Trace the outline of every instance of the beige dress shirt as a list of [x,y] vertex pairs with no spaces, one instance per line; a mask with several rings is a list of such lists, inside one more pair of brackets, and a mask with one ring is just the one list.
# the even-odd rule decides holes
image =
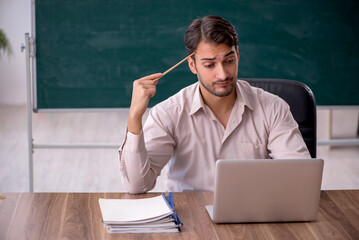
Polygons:
[[311,158],[297,125],[286,102],[280,98],[259,88],[251,87],[246,81],[238,80],[236,88],[237,98],[225,129],[207,105],[205,105],[201,96],[198,82],[187,87],[171,97],[152,108],[140,135],[135,135],[127,131],[124,142],[120,149],[120,168],[123,182],[127,191],[131,193],[139,193],[148,191],[154,188],[157,178],[160,174],[163,167],[167,164],[167,171],[166,187],[168,191],[189,191],[193,190],[206,191],[214,191],[215,162],[219,159],[254,159],[275,158],[279,159],[292,158]]

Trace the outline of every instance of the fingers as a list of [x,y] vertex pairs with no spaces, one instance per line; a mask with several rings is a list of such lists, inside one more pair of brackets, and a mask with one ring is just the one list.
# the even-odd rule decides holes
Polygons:
[[153,81],[163,75],[161,73],[157,73],[153,74],[138,79],[133,82],[133,90],[130,109],[129,110],[128,131],[135,134],[140,134],[142,127],[142,117],[146,110],[148,106],[149,100],[155,95],[156,91],[156,86],[158,81]]
[[157,81],[154,81],[154,80],[159,78],[162,74],[163,73],[155,73],[157,74],[152,74],[141,78],[135,81],[134,82],[134,91],[141,91],[140,95],[149,97],[150,98],[154,96],[156,92],[156,89]]
[[148,107],[149,99],[153,97],[156,93],[156,89],[157,81],[153,80],[163,75],[160,73],[150,75],[146,76],[134,81],[133,84],[133,90],[131,103],[130,110],[131,114],[132,114],[137,117],[142,117],[147,107]]
[[153,74],[143,77],[137,80],[152,80],[152,81],[160,77],[161,75],[162,77],[162,73],[157,73]]
[[134,97],[139,98],[149,98],[153,97],[156,91],[156,82],[152,81],[154,80],[139,79],[133,82],[133,99]]

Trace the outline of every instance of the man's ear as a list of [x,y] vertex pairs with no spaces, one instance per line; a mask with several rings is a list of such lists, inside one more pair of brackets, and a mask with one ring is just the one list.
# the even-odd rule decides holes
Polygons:
[[195,61],[191,58],[193,57],[189,57],[188,60],[188,65],[193,74],[197,74],[196,66],[195,65]]
[[237,45],[236,47],[236,51],[238,59],[239,62],[240,56],[239,51],[239,47]]

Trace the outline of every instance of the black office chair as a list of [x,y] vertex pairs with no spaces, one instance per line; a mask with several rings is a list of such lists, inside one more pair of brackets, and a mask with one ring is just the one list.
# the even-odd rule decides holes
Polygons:
[[247,81],[251,85],[255,87],[261,88],[265,90],[282,98],[289,104],[292,115],[299,125],[299,129],[303,137],[307,147],[310,153],[312,158],[316,158],[317,136],[316,126],[317,122],[316,117],[316,106],[315,99],[313,93],[310,88],[303,83],[291,80],[279,79],[240,78]]

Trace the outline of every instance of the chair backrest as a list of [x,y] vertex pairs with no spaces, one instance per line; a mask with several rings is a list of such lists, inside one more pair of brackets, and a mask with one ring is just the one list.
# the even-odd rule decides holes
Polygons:
[[248,78],[244,78],[249,84],[255,87],[261,88],[268,92],[272,93],[280,97],[287,102],[290,107],[291,112],[294,118],[299,125],[299,129],[301,133],[312,158],[316,158],[317,138],[317,127],[316,106],[315,99],[313,93],[310,88],[303,83],[291,80],[279,79],[270,79]]

